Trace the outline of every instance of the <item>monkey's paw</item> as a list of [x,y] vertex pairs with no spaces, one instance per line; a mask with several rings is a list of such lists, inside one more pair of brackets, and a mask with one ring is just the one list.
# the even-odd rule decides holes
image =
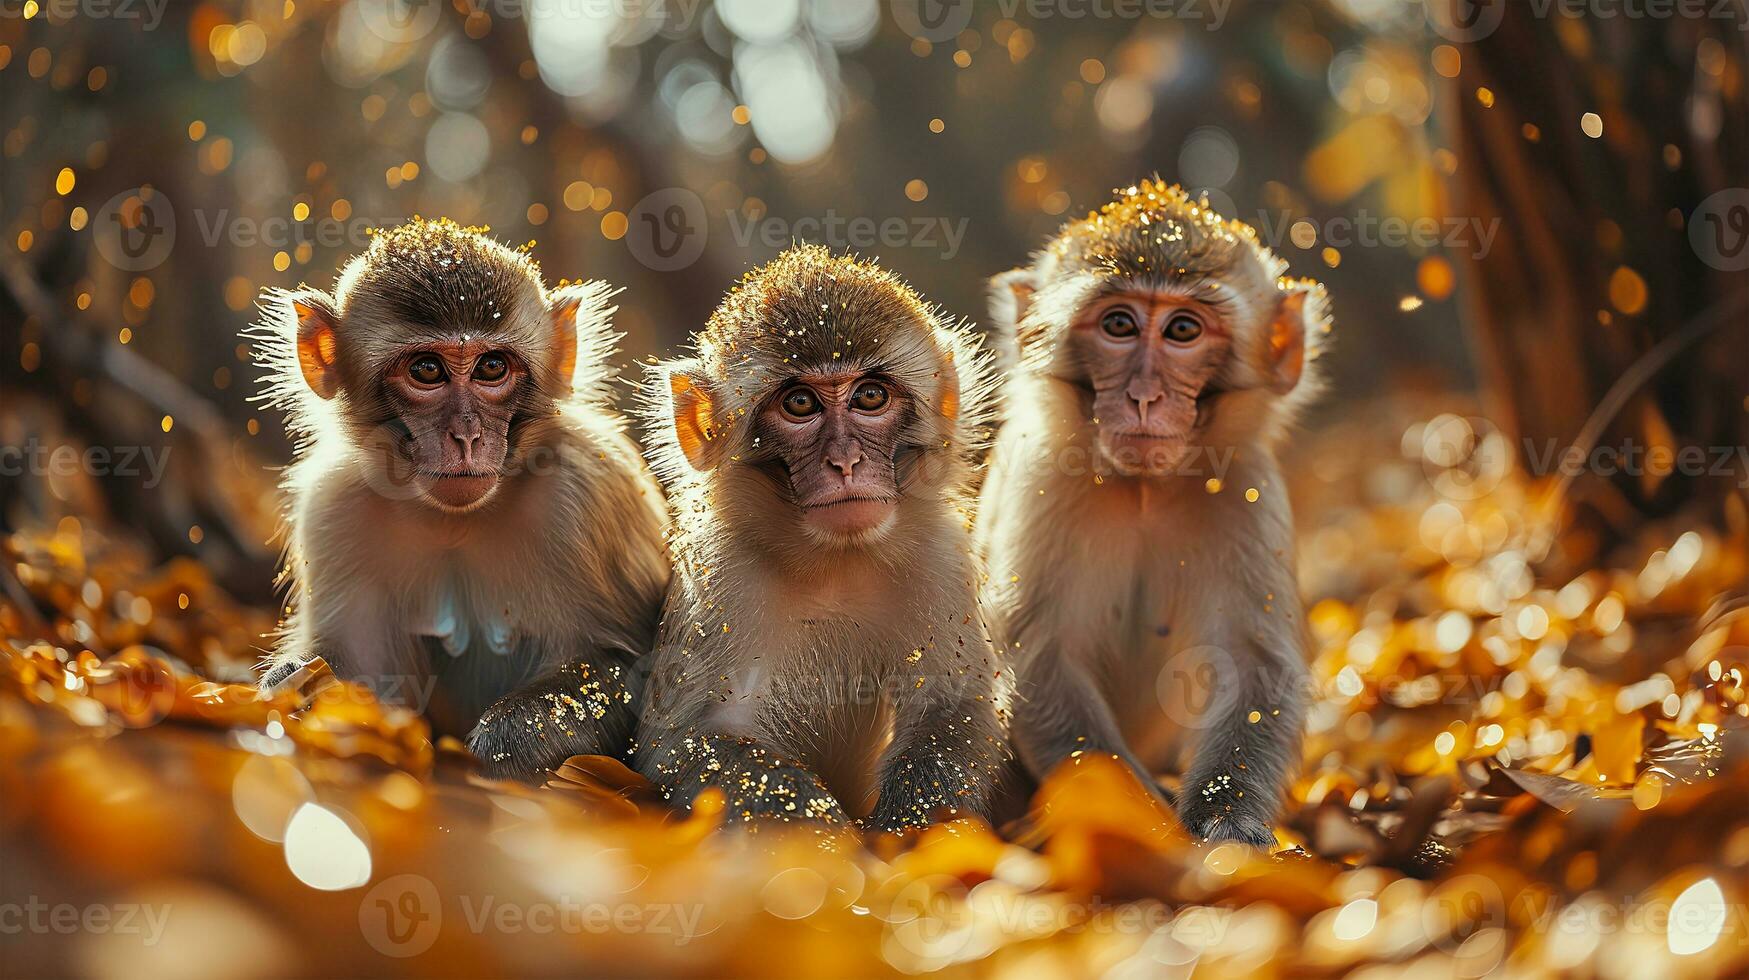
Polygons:
[[494,714],[500,706],[494,706],[476,725],[467,738],[467,745],[480,764],[482,774],[489,778],[536,783],[544,782],[551,771],[574,753],[556,744],[548,744],[538,739],[508,712]]
[[[679,763],[664,791],[670,800],[690,810],[698,793],[714,787],[724,795],[724,818],[746,824],[751,829],[768,822],[794,822],[841,825],[849,821],[840,803],[816,773],[785,758],[751,738],[716,734],[687,739],[672,749],[669,757]],[[657,763],[657,772],[665,771],[663,764]]]
[[1214,843],[1234,841],[1272,852],[1276,846],[1276,838],[1270,823],[1255,815],[1223,810],[1212,812],[1181,812],[1181,820],[1189,831],[1199,839]]
[[267,669],[259,682],[259,689],[266,694],[275,694],[300,672],[310,665],[313,661],[302,661],[287,659],[274,664]]
[[797,766],[781,765],[768,769],[745,773],[719,784],[725,789],[727,817],[755,825],[768,822],[814,822],[835,826],[847,823],[848,819],[839,802],[812,772]]
[[541,784],[560,765],[573,755],[617,755],[622,747],[613,744],[602,727],[591,720],[568,717],[565,711],[556,711],[543,699],[511,695],[487,709],[466,739],[470,750],[480,762],[482,773],[490,778]]
[[889,794],[883,794],[877,802],[875,810],[857,822],[864,831],[876,831],[899,834],[909,830],[923,828],[937,822],[955,819],[966,814],[947,800],[897,800],[889,803]]
[[984,795],[977,792],[978,786],[960,767],[935,759],[921,761],[911,758],[900,758],[883,779],[875,809],[859,823],[866,830],[896,833],[972,814],[982,809]]

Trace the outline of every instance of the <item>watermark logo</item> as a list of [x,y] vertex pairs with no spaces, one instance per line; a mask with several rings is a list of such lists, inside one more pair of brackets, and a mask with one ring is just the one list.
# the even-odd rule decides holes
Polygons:
[[176,239],[176,217],[168,197],[153,188],[142,186],[121,192],[110,199],[98,210],[91,223],[91,230],[98,253],[112,265],[123,272],[142,272],[156,268],[168,258]]
[[359,905],[359,923],[361,932],[368,943],[382,955],[398,958],[412,957],[425,952],[433,946],[442,928],[441,900],[434,884],[427,878],[414,874],[401,874],[383,880],[366,892]]
[[[1221,722],[1222,715],[1215,706],[1223,690],[1231,687],[1239,676],[1237,664],[1227,650],[1211,645],[1189,646],[1173,654],[1162,666],[1156,677],[1155,693],[1162,710],[1172,722],[1186,730],[1200,730]],[[1169,626],[1160,626],[1155,630],[1163,639],[1169,635]]]
[[952,40],[969,27],[973,14],[974,0],[893,0],[892,10],[895,21],[904,32],[913,37],[934,44]]
[[1504,17],[1507,0],[1424,0],[1426,19],[1435,32],[1449,41],[1460,43],[1473,42],[1488,37],[1498,28]]
[[936,874],[918,878],[908,883],[895,894],[888,910],[884,939],[910,955],[899,958],[910,966],[937,969],[955,961],[964,951],[973,938],[975,924],[974,915],[967,903],[968,890],[958,878]]
[[1718,191],[1702,201],[1688,221],[1688,229],[1691,246],[1704,263],[1719,271],[1738,272],[1749,269],[1749,188],[1738,187]]
[[1506,899],[1498,885],[1493,879],[1479,874],[1461,874],[1441,884],[1428,898],[1422,907],[1422,924],[1425,934],[1433,946],[1447,953],[1454,953],[1472,936],[1485,929],[1501,926],[1506,922]]
[[444,0],[358,0],[357,7],[359,14],[367,28],[381,39],[392,44],[407,44],[414,43],[428,36],[437,25]]
[[670,272],[690,267],[702,255],[708,240],[708,222],[704,201],[689,189],[674,187],[657,191],[643,197],[628,214],[627,247],[640,262],[653,271]]
[[1430,421],[1423,430],[1419,454],[1424,476],[1441,497],[1458,501],[1473,501],[1485,496],[1497,488],[1511,470],[1513,463],[1511,448],[1504,434],[1486,418],[1443,415]]

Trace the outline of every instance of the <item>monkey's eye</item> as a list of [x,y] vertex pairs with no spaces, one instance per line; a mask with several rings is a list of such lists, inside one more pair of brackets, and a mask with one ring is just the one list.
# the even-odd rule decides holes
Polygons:
[[818,413],[822,409],[818,397],[812,389],[803,385],[798,385],[785,392],[781,400],[781,406],[786,415],[799,419],[809,417]]
[[489,383],[493,383],[503,380],[509,372],[509,364],[507,359],[504,355],[494,352],[490,352],[481,356],[475,366],[473,375],[476,380]]
[[1101,321],[1101,329],[1109,336],[1116,338],[1128,338],[1136,336],[1138,332],[1138,326],[1135,317],[1129,310],[1120,308],[1111,310],[1104,314]]
[[857,386],[852,396],[852,406],[859,411],[870,413],[878,412],[888,403],[890,395],[886,387],[878,382],[866,381]]
[[1189,343],[1202,335],[1204,328],[1200,321],[1193,316],[1183,313],[1172,315],[1164,329],[1164,335],[1167,340],[1177,343]]
[[409,374],[415,383],[426,386],[434,386],[442,383],[446,378],[446,372],[441,359],[434,355],[426,354],[415,358],[409,366]]

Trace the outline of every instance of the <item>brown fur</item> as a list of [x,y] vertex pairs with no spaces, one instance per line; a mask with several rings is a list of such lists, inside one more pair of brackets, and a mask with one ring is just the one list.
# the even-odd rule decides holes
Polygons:
[[[1033,776],[1040,778],[1074,752],[1116,754],[1153,787],[1152,773],[1173,766],[1186,773],[1177,811],[1194,835],[1266,845],[1287,777],[1299,760],[1308,642],[1294,577],[1292,519],[1274,449],[1295,413],[1319,387],[1312,366],[1330,322],[1322,286],[1283,277],[1285,265],[1242,223],[1223,219],[1175,187],[1154,179],[1122,190],[1101,210],[1068,225],[1024,266],[991,281],[993,327],[1017,361],[1006,398],[1009,407],[980,503],[977,537],[990,574],[984,598],[999,636],[1020,662],[1014,741]],[[1189,406],[1164,423],[1194,442],[1173,448],[1193,466],[1151,471],[1114,466],[1099,453],[1107,432],[1093,405],[1122,406],[1124,373],[1090,379],[1085,359],[1108,355],[1071,335],[1096,323],[1116,294],[1149,296],[1151,308],[1192,310],[1214,322],[1221,361],[1211,375],[1176,376]]]
[[[449,221],[416,222],[382,233],[343,269],[332,296],[318,289],[265,292],[253,337],[264,367],[263,399],[284,409],[299,446],[285,477],[288,615],[268,665],[267,685],[280,683],[311,658],[324,657],[337,674],[376,686],[380,695],[424,707],[441,731],[465,735],[490,772],[532,778],[574,753],[624,753],[642,683],[636,660],[649,649],[669,571],[660,536],[662,497],[611,405],[611,289],[595,282],[547,290],[532,259]],[[406,349],[463,338],[514,354],[530,373],[516,389],[502,478],[494,494],[474,510],[454,513],[429,505],[417,481],[396,480],[382,460],[392,460],[410,425],[383,379]]]
[[[696,340],[697,355],[654,368],[647,391],[651,454],[675,505],[672,542],[677,564],[639,738],[638,767],[682,805],[708,786],[723,789],[737,817],[840,820],[868,812],[871,824],[889,829],[925,822],[943,809],[983,814],[1002,753],[1007,680],[986,633],[977,601],[977,568],[971,549],[967,495],[974,455],[993,402],[987,362],[964,325],[949,322],[898,278],[870,263],[804,246],[751,273],[727,297]],[[914,404],[898,439],[907,462],[894,519],[876,534],[829,541],[807,534],[757,432],[760,412],[794,378],[872,371],[892,379]]]

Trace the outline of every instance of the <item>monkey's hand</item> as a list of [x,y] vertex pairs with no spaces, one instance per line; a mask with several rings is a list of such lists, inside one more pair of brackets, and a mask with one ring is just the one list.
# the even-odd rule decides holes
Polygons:
[[850,822],[840,804],[814,771],[787,761],[753,739],[724,735],[710,735],[690,743],[695,754],[676,776],[670,796],[683,796],[688,807],[699,792],[714,787],[724,793],[726,818],[756,824],[768,821],[793,822],[815,821],[829,825],[842,825]]
[[571,755],[591,755],[624,756],[635,722],[635,694],[628,671],[617,664],[604,665],[590,658],[578,658],[549,675],[500,699],[485,711],[466,741],[488,777],[540,783]]
[[967,815],[987,816],[989,778],[971,772],[964,766],[928,746],[920,746],[895,757],[883,771],[875,809],[860,822],[865,829],[896,833]]
[[288,686],[295,677],[313,662],[296,659],[283,659],[268,666],[259,682],[259,689],[266,694],[273,694]]
[[1225,799],[1229,794],[1227,790],[1221,789],[1207,795],[1187,783],[1180,795],[1179,818],[1187,830],[1198,839],[1214,843],[1235,841],[1270,851],[1275,850],[1276,840],[1269,817],[1237,805],[1238,800]]

